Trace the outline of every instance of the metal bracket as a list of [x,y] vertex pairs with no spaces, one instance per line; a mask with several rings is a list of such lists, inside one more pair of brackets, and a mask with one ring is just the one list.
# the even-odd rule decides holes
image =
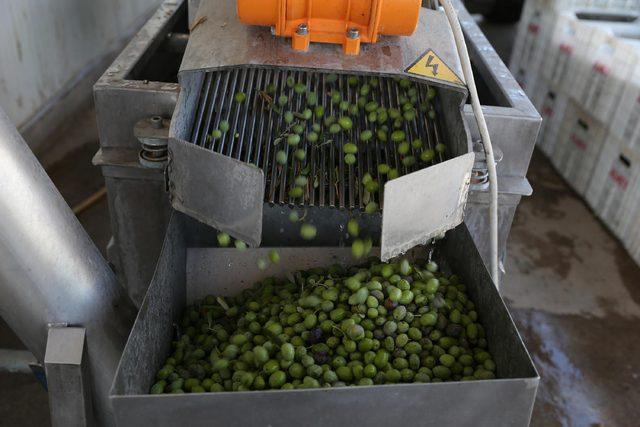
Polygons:
[[134,135],[139,141],[142,147],[139,153],[139,161],[142,166],[157,169],[162,169],[166,166],[170,123],[170,119],[164,119],[160,116],[154,116],[139,120],[134,127]]
[[85,426],[94,425],[93,418],[92,397],[90,388],[85,340],[86,329],[81,327],[68,327],[63,326],[54,326],[49,328],[44,362],[50,402],[50,412],[53,426]]

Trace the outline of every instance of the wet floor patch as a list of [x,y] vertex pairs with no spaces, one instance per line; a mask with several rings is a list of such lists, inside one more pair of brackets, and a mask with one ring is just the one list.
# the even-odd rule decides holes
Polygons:
[[637,321],[611,314],[602,319],[587,319],[581,316],[549,314],[538,310],[513,310],[512,313],[540,375],[541,379],[532,419],[532,425],[539,426],[561,425],[566,426],[619,426],[634,425],[630,420],[640,420],[640,357],[640,329],[636,327]]
[[[584,202],[575,195],[549,166],[549,161],[536,154],[530,177],[534,191],[534,196],[523,200],[518,209],[509,241],[506,266],[507,272],[502,293],[514,308],[533,308],[556,314],[580,315],[590,317],[603,317],[610,311],[628,318],[640,318],[640,270],[629,257],[620,244],[593,215]],[[547,215],[549,211],[562,212],[564,215]]]

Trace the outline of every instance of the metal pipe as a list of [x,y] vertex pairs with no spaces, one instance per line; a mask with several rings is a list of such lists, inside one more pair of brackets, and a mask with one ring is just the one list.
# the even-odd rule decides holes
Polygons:
[[108,397],[109,389],[135,314],[132,304],[120,289],[114,274],[102,256],[5,113],[0,108],[0,210],[2,219],[0,223],[0,314],[40,362],[44,359],[49,324],[58,323],[85,327],[96,419],[103,425],[113,424]]

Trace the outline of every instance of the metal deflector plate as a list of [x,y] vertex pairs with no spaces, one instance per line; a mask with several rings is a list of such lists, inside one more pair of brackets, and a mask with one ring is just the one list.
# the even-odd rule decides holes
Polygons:
[[385,205],[383,209],[381,247],[381,259],[385,261],[407,251],[416,245],[425,244],[430,240],[459,225],[463,220],[464,207],[466,203],[474,157],[472,152],[456,158],[395,179],[386,183],[384,190]]
[[224,155],[207,150],[182,140],[171,138],[169,142],[169,162],[168,173],[171,204],[177,210],[187,214],[202,222],[245,242],[251,246],[259,246],[261,241],[264,192],[265,185],[263,171],[259,168]]

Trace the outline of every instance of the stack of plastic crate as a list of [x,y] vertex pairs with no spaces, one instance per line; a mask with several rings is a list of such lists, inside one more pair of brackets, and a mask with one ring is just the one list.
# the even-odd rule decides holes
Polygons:
[[610,124],[615,114],[626,83],[629,81],[640,56],[640,47],[626,39],[620,38],[611,32],[594,28],[590,40],[586,45],[587,54],[578,59],[575,74],[571,75],[572,84],[567,87],[570,99],[569,104],[551,159],[555,167],[573,188],[580,194],[586,197],[589,184],[592,176],[600,165],[599,156],[608,139]]
[[598,165],[587,189],[586,200],[596,213],[615,235],[619,237],[635,260],[640,264],[640,63],[638,65],[623,89],[609,127],[609,135],[598,158]]
[[585,198],[596,214],[621,239],[631,255],[640,263],[640,18],[640,0],[581,0],[567,1],[529,0],[525,7],[511,64],[512,70],[544,118],[538,141],[539,148],[549,157],[557,170],[576,191]]
[[577,74],[582,63],[586,61],[583,57],[586,53],[583,47],[590,42],[594,31],[591,27],[583,25],[576,19],[574,14],[565,12],[558,16],[542,61],[535,92],[532,99],[534,104],[542,116],[543,121],[538,139],[538,143],[542,151],[550,157],[553,153],[569,102],[569,94],[567,90],[573,84],[573,77]]

